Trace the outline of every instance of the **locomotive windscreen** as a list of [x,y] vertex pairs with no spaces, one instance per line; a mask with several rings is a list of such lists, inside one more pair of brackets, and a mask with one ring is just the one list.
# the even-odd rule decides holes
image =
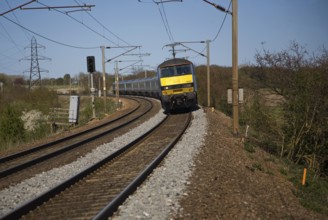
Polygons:
[[190,74],[192,73],[190,65],[181,65],[179,66],[174,66],[164,67],[160,69],[161,73],[161,77],[169,77],[183,75]]

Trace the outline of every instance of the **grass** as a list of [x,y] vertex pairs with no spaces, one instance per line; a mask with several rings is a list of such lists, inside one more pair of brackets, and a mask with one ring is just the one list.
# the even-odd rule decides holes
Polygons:
[[252,163],[252,168],[254,168],[254,170],[264,171],[262,170],[264,170],[261,164],[259,163],[254,163],[253,165]]
[[282,175],[287,176],[288,173],[287,172],[286,168],[280,168],[279,171]]
[[304,186],[302,185],[303,167],[294,165],[290,167],[290,174],[289,172],[290,179],[296,188],[297,189],[294,193],[299,199],[303,206],[314,211],[328,216],[328,178],[320,177],[316,177],[312,171],[308,170],[307,175],[306,182]]
[[[9,140],[4,143],[0,143],[0,151],[2,151],[19,146],[19,145],[35,141],[51,135],[51,130],[49,124],[43,123],[45,124],[40,124],[40,126],[36,131],[30,132],[25,131],[25,137],[24,142],[20,141],[13,141]],[[80,103],[79,122],[78,126],[82,126],[90,121],[92,116],[91,97],[81,96],[80,99]],[[106,103],[106,107],[107,111],[105,113],[104,103],[103,98],[96,97],[95,100],[96,118],[101,119],[107,115],[112,113],[116,111],[116,107],[115,103],[112,99],[108,98]],[[58,102],[60,103],[60,107],[64,109],[69,109],[69,102],[70,96],[58,96]],[[60,126],[60,130],[68,130],[72,128],[68,126]],[[49,111],[51,107],[49,106]]]
[[249,142],[251,141],[246,141],[244,144],[244,148],[247,152],[252,153],[256,152],[255,151],[255,148],[253,144],[251,143]]
[[[297,165],[291,162],[286,159],[282,159],[271,153],[270,156],[264,159],[264,162],[272,162],[279,165],[278,172],[283,175],[287,179],[292,182],[296,189],[293,195],[297,196],[301,204],[306,208],[322,214],[328,216],[328,177],[320,177],[316,176],[312,171],[308,170],[306,183],[303,187],[302,183],[303,171],[304,166]],[[267,173],[269,175],[274,175],[274,172],[271,170],[265,170],[261,163],[254,161],[250,167],[246,166],[246,168],[252,171],[252,172],[259,171]],[[254,155],[255,149],[261,147],[263,143],[258,143],[247,141],[244,144],[244,150],[251,154],[248,156]]]

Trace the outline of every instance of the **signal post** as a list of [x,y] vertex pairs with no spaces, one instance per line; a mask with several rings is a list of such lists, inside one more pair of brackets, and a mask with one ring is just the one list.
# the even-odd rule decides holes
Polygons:
[[95,105],[94,94],[95,90],[93,80],[93,74],[95,71],[95,57],[93,56],[88,56],[87,59],[87,69],[90,74],[91,82],[91,102],[92,104],[93,116],[91,117],[96,118],[95,109]]

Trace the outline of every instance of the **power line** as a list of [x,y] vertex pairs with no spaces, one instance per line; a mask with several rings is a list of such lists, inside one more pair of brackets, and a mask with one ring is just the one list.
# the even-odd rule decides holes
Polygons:
[[[20,25],[20,22],[17,16],[16,15],[15,11],[12,12],[12,13],[15,18],[18,24],[19,23]],[[28,32],[24,31],[23,30],[25,37],[26,35],[26,39],[29,41],[31,37],[32,36],[28,36]],[[11,10],[12,8],[10,4],[9,4],[8,0],[5,0],[7,5]]]
[[5,16],[1,16],[4,18],[18,26],[23,29],[28,31],[29,32],[44,39],[60,45],[72,48],[79,49],[95,49],[99,48],[99,46],[97,47],[83,47],[71,45],[60,42],[49,38],[43,35],[37,33],[27,28],[20,24],[19,24],[16,22],[10,19]]
[[[82,22],[78,20],[72,16],[68,14],[57,9],[51,9],[57,12],[65,15],[77,22],[84,26],[85,27],[99,36],[105,39],[114,44],[115,44],[115,43],[105,36],[96,31],[87,25]],[[48,5],[38,2],[41,5],[46,6],[44,7],[49,7]]]
[[[163,4],[163,1],[161,0],[161,2],[157,2],[154,0],[152,1],[156,4],[157,4],[159,12],[161,16],[162,21],[164,25],[165,29],[170,41],[171,41],[172,44],[174,41],[174,39],[171,31],[170,28],[167,18]],[[162,3],[163,12],[161,11],[159,4],[160,4]],[[163,13],[164,13],[165,18],[163,17]]]
[[161,1],[162,4],[161,4],[163,11],[164,16],[168,29],[170,35],[171,37],[173,43],[174,41],[174,40],[171,30],[167,17],[163,2],[162,0]]
[[32,0],[28,2],[20,5],[5,12],[1,14],[0,15],[0,16],[4,16],[6,14],[16,10],[22,7],[32,3],[38,0]]
[[[38,36],[54,43],[73,48],[80,49],[91,49],[100,48],[98,47],[83,47],[66,44],[49,38],[43,35],[37,33],[25,27],[18,22],[16,22],[4,16],[3,17],[15,24],[19,26],[23,29],[28,31]],[[112,43],[112,44],[117,45],[116,43],[110,40],[110,39],[96,31],[87,25],[70,15],[55,8],[49,6],[38,1],[36,2],[39,3],[39,4],[49,9],[49,10],[53,10],[57,12],[65,15],[77,22],[81,24],[88,29],[96,34]],[[93,16],[89,13],[87,13],[89,16],[93,18],[96,22],[113,35],[122,41],[129,45],[131,45],[125,41],[121,38],[112,32],[100,22]],[[79,6],[76,7],[81,6],[75,1],[78,5]]]
[[18,45],[14,40],[3,24],[0,22],[1,27],[2,27],[7,35],[7,36],[11,42],[15,45],[16,48],[20,53],[24,55],[24,54],[21,49],[20,49]]
[[[226,20],[226,18],[228,14],[229,13],[225,13],[225,15],[220,27],[218,31],[212,41],[213,42],[217,39],[221,31]],[[227,10],[226,10],[223,8],[224,11],[230,11],[230,6],[231,8],[232,1],[230,0],[230,2]],[[205,46],[202,51],[201,53],[202,53],[206,50],[206,46]],[[196,58],[200,55],[198,54],[195,56],[191,58]],[[204,1],[207,2],[209,1]],[[216,6],[218,6],[217,4]]]
[[[90,13],[86,11],[85,12],[95,21],[103,28],[118,39],[127,44],[128,45],[132,45],[130,44],[111,31],[98,20]],[[80,4],[76,1],[78,0],[73,0],[78,4]],[[114,45],[118,46],[117,44]]]
[[[226,18],[228,14],[229,13],[225,13],[225,15],[220,27],[217,33],[213,39],[212,42],[214,42],[217,38],[221,31],[226,20]],[[228,11],[229,11],[232,3],[232,1],[230,0],[230,3],[227,10],[225,10],[223,7],[224,11]],[[216,6],[218,6],[217,4]],[[221,8],[220,10],[222,10]]]

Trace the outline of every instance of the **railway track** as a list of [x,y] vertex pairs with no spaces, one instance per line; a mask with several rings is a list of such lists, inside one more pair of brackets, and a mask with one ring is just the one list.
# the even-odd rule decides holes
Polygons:
[[17,219],[23,217],[26,219],[88,219],[94,218],[99,219],[107,219],[125,199],[129,195],[131,194],[160,162],[175,144],[187,128],[191,120],[191,113],[170,115],[159,125],[137,139],[104,159],[49,191],[20,207],[3,217],[3,219]]
[[[90,151],[96,145],[110,139],[109,135],[123,127],[131,123],[147,113],[153,108],[152,103],[148,100],[139,98],[134,100],[140,103],[136,107],[117,118],[97,126],[64,138],[58,139],[49,143],[37,146],[33,148],[4,157],[0,159],[0,180],[1,178],[0,189],[4,188],[15,182],[18,182],[32,176],[37,173],[53,168],[61,164],[67,163],[72,156],[80,156],[82,151]],[[54,163],[49,162],[51,158],[55,158]]]

